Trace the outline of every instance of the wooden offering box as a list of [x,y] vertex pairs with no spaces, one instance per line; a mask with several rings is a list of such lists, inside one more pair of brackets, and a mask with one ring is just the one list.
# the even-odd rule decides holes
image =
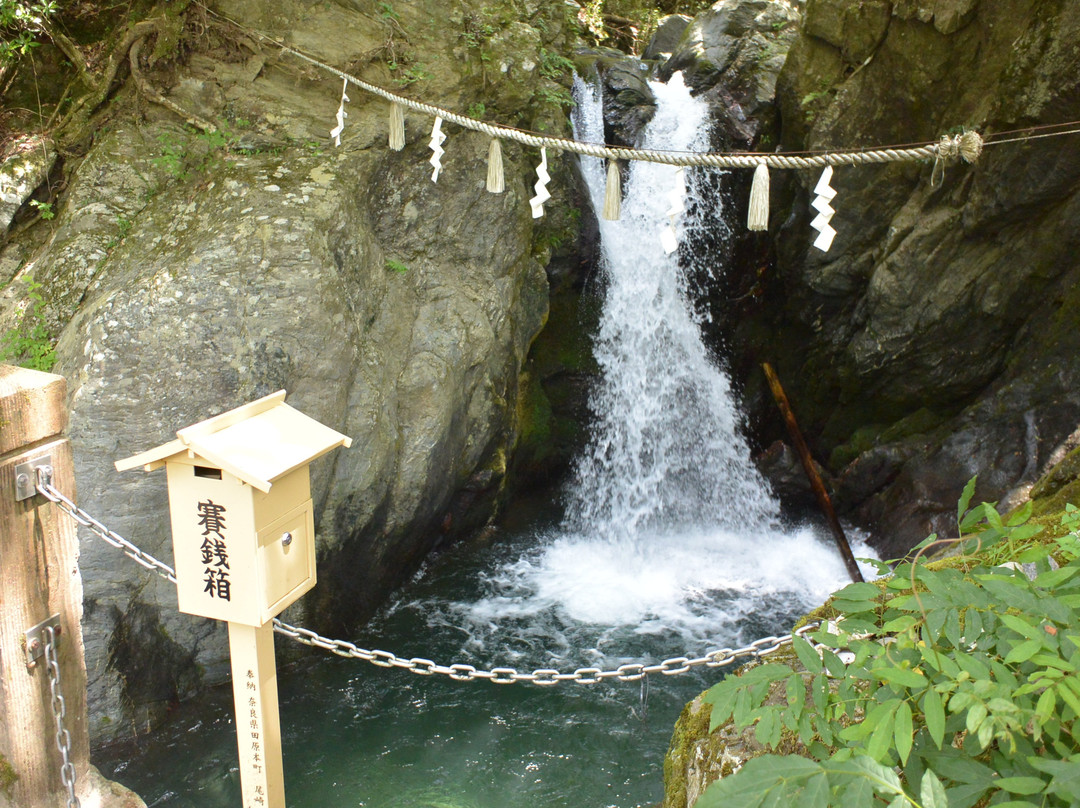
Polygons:
[[315,543],[308,463],[339,446],[349,447],[352,440],[284,404],[285,391],[279,392],[178,431],[176,440],[116,463],[119,472],[142,466],[148,471],[166,468],[179,608],[181,612],[256,627],[264,625],[316,584]]

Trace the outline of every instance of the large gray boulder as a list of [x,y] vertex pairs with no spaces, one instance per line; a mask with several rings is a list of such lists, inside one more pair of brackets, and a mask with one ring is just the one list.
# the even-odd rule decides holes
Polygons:
[[[353,438],[353,446],[317,461],[312,468],[318,539],[319,584],[288,615],[325,632],[345,632],[361,620],[439,544],[483,523],[493,515],[519,429],[518,399],[524,357],[547,317],[546,249],[534,249],[540,227],[554,243],[551,220],[534,222],[528,205],[538,153],[505,144],[506,192],[496,195],[484,190],[489,138],[449,126],[439,183],[432,183],[428,144],[432,118],[406,114],[407,146],[397,153],[385,145],[389,104],[351,87],[342,146],[329,143],[342,81],[210,18],[204,40],[186,63],[147,74],[183,110],[218,125],[218,132],[198,131],[164,107],[137,102],[130,86],[121,91],[115,113],[71,178],[45,243],[33,256],[33,275],[46,291],[48,321],[60,330],[57,370],[68,378],[80,505],[165,563],[172,560],[164,475],[114,471],[114,461],[166,442],[179,428],[283,388],[292,406]],[[374,81],[462,112],[482,97],[505,119],[557,131],[566,125],[551,76],[540,75],[541,48],[558,49],[566,36],[561,2],[501,7],[483,54],[458,33],[479,9],[458,10],[449,25],[424,4],[400,5],[391,17],[338,6],[228,1],[216,10]],[[173,586],[85,534],[81,553],[93,741],[101,742],[141,728],[172,702],[226,676],[228,651],[223,625],[177,613]],[[553,182],[551,210],[562,206],[565,189]],[[8,292],[26,291],[27,263]],[[564,179],[563,161],[552,154],[552,172]]]

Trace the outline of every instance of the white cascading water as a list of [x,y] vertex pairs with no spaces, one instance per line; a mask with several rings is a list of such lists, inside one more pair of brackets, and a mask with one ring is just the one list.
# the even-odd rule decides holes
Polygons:
[[[567,495],[566,517],[554,535],[540,536],[536,550],[486,576],[487,593],[470,604],[457,604],[433,622],[466,627],[478,652],[493,653],[509,633],[532,647],[546,646],[553,661],[586,648],[596,657],[622,653],[627,635],[673,634],[690,644],[733,640],[748,616],[766,625],[821,600],[847,580],[841,558],[810,529],[783,530],[771,490],[752,464],[728,378],[705,346],[676,256],[665,254],[660,239],[676,178],[674,167],[642,162],[630,165],[619,222],[601,219],[606,171],[601,161],[582,157],[582,167],[600,224],[606,297],[595,352],[603,377],[592,394],[593,434]],[[668,84],[652,83],[658,104],[643,147],[687,152],[707,147],[707,110],[675,75]],[[603,143],[600,92],[577,80],[575,128],[579,140]]]
[[[672,192],[677,192],[677,167],[646,162],[632,162],[619,221],[600,220],[606,299],[594,350],[603,378],[592,394],[591,406],[597,417],[589,450],[580,461],[570,497],[568,523],[576,531],[595,535],[615,544],[647,546],[701,527],[755,532],[775,523],[779,509],[753,463],[739,428],[739,418],[728,380],[704,346],[676,256],[665,253],[658,235],[667,224]],[[658,109],[648,127],[643,148],[680,151],[703,150],[708,146],[707,107],[693,98],[677,73],[667,85],[654,83]],[[579,140],[603,143],[602,110],[598,92],[581,82],[575,120]],[[606,169],[599,159],[582,157],[582,168],[596,212],[602,211]]]

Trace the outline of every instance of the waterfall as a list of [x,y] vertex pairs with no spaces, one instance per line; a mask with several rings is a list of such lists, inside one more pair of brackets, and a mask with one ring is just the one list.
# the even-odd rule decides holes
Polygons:
[[[565,493],[565,514],[560,525],[535,530],[531,547],[481,576],[479,598],[428,610],[433,628],[466,632],[477,654],[517,652],[528,658],[541,647],[553,666],[562,658],[632,653],[637,638],[662,636],[683,647],[733,638],[750,625],[771,630],[844,583],[846,575],[841,559],[808,528],[784,530],[779,523],[777,502],[752,463],[728,377],[705,345],[683,273],[675,256],[664,253],[660,238],[678,179],[674,167],[636,161],[629,167],[620,221],[600,221],[604,304],[594,351],[603,375],[589,399],[595,417],[591,440]],[[657,110],[645,133],[645,148],[697,151],[707,146],[708,112],[675,75],[667,85],[654,83]],[[603,143],[600,92],[577,80],[575,128],[578,139]],[[597,214],[602,210],[606,169],[600,160],[582,157],[582,167]],[[716,203],[690,205],[687,209],[716,210]]]
[[[590,401],[596,419],[589,448],[579,462],[568,502],[568,525],[577,532],[601,536],[613,542],[648,542],[702,527],[753,532],[776,522],[778,509],[768,487],[751,462],[729,381],[703,342],[676,253],[666,255],[658,234],[667,225],[671,196],[678,186],[677,167],[644,162],[630,163],[620,221],[604,221],[601,215],[606,170],[599,159],[582,157],[582,168],[600,224],[605,301],[594,352],[603,376]],[[644,149],[701,150],[707,147],[708,120],[705,102],[694,98],[677,73],[668,84],[652,83],[658,107],[645,135]],[[604,142],[600,92],[578,79],[575,130],[579,141]]]

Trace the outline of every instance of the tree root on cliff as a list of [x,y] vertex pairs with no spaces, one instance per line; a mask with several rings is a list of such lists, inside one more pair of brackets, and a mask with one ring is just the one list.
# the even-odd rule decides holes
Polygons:
[[139,66],[141,48],[147,37],[143,36],[137,39],[131,44],[129,61],[132,77],[140,93],[146,98],[172,111],[181,117],[188,123],[208,133],[216,132],[218,128],[215,124],[188,110],[163,95],[147,81]]

